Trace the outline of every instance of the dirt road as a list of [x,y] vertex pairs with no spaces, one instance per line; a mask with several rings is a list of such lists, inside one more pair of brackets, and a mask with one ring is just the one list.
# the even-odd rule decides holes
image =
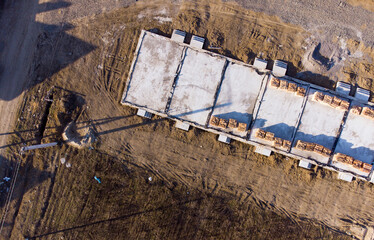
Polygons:
[[34,51],[34,47],[39,31],[38,27],[34,20],[36,14],[38,9],[38,1],[26,1],[16,1],[6,4],[6,8],[1,17],[0,23],[2,27],[0,29],[0,41],[1,45],[0,66],[0,117],[0,146],[5,146],[8,135],[7,133],[12,132],[14,124],[15,116],[19,103],[23,96],[21,94],[28,79],[28,75]]

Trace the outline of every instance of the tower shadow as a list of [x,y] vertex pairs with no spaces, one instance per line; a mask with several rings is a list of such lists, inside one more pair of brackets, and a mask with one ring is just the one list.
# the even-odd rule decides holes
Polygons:
[[[22,16],[22,20],[12,19],[19,22],[14,24],[14,29],[8,28],[4,28],[0,33],[0,64],[0,89],[4,89],[0,93],[0,100],[9,101],[17,97],[24,91],[33,87],[49,78],[56,73],[88,54],[97,47],[67,33],[67,31],[75,27],[70,24],[64,24],[56,25],[43,23],[36,21],[36,14],[69,7],[71,3],[64,1],[51,2],[38,4],[38,0],[29,0],[36,2],[37,6],[34,11],[28,11],[30,16]],[[0,5],[0,23],[10,23],[11,12],[15,16],[20,14],[22,10],[19,2],[15,1],[5,0]],[[18,69],[10,64],[9,58],[16,62],[22,61],[24,57],[31,57],[30,54],[33,54],[29,68],[26,80],[20,79],[19,84],[12,83],[12,76],[16,76]],[[26,47],[27,36],[34,33],[35,28],[39,32],[35,44],[29,46],[36,49],[31,51]],[[22,28],[24,22],[27,22],[28,27],[25,27],[25,35],[22,39],[17,35],[16,27]],[[19,44],[15,46],[14,41],[19,41]],[[30,51],[29,55],[26,51]]]

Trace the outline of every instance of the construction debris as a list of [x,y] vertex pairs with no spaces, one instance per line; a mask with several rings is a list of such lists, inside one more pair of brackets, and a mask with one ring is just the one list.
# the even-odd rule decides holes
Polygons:
[[331,101],[331,106],[335,108],[339,107],[342,101],[343,100],[334,96],[332,102]]
[[340,162],[349,165],[366,173],[370,173],[372,168],[372,164],[365,163],[350,156],[340,153],[336,153],[333,158],[333,161]]
[[218,117],[212,116],[210,120],[210,124],[214,126],[218,126],[220,121],[220,119]]
[[349,106],[349,102],[335,96],[334,97],[326,94],[321,93],[323,92],[316,91],[313,96],[313,100],[319,102],[323,103],[335,108],[344,110],[348,110]]
[[306,145],[307,147],[306,142],[299,140],[298,140],[296,144],[296,148],[302,150],[306,150]]
[[224,119],[220,119],[219,122],[219,127],[223,128],[227,128],[228,124],[228,121]]
[[358,106],[353,106],[351,110],[353,114],[360,115],[362,111],[362,107]]
[[322,102],[324,98],[324,94],[320,92],[316,91],[318,92],[315,92],[313,96],[313,100],[318,102]]
[[274,141],[274,133],[270,132],[266,132],[265,139],[266,140],[270,141]]
[[333,98],[333,97],[329,95],[325,95],[323,101],[323,103],[330,105],[331,105]]
[[266,131],[259,129],[258,129],[255,134],[256,137],[262,139],[264,139],[266,135]]
[[285,90],[289,89],[288,88],[288,81],[284,80],[280,80],[280,84],[279,88]]
[[290,149],[291,145],[291,141],[285,140],[281,138],[277,137],[274,136],[274,133],[265,131],[261,129],[257,129],[255,135],[257,138],[273,142],[274,147],[287,149],[286,150],[288,151]]
[[344,100],[342,100],[338,108],[339,108],[346,111],[349,109],[349,102]]
[[219,118],[215,116],[212,116],[210,119],[210,124],[213,126],[219,127],[224,129],[228,128],[233,129],[237,129],[235,130],[243,132],[247,131],[247,124],[245,123],[238,123],[237,120],[233,119],[226,120],[226,119]]
[[283,140],[283,148],[284,148],[288,151],[291,147],[291,141],[287,140]]
[[307,142],[306,143],[306,150],[309,151],[314,151],[315,145],[315,143]]
[[296,95],[299,96],[304,97],[306,93],[306,89],[302,87],[298,87],[297,90]]
[[73,121],[66,126],[62,135],[64,141],[69,145],[77,148],[80,149],[87,147],[87,148],[91,146],[91,144],[95,142],[97,140],[96,139],[93,127],[87,126],[78,130],[75,122]]
[[362,115],[373,119],[374,117],[374,110],[368,107],[364,107],[362,110],[362,114],[361,112]]
[[371,119],[374,119],[374,109],[373,109],[369,107],[362,107],[355,105],[356,106],[352,106],[351,110],[353,114],[360,115],[362,115]]
[[94,179],[100,184],[101,184],[101,179],[99,177],[95,176],[94,175]]
[[238,126],[238,131],[244,132],[247,131],[247,124],[245,123],[239,123]]
[[314,152],[319,153],[317,154],[322,154],[323,152],[324,147],[322,145],[316,144],[315,144],[314,148]]
[[274,146],[277,147],[282,147],[283,145],[283,139],[275,137],[274,140]]
[[358,169],[361,169],[362,167],[362,162],[358,160],[354,160],[352,165],[354,165],[352,166]]
[[271,79],[270,86],[276,88],[289,91],[295,93],[299,96],[305,96],[306,92],[306,89],[298,86],[296,83],[285,80],[281,80],[277,78],[273,77]]
[[278,88],[280,85],[280,80],[278,78],[272,77],[270,86],[273,87]]
[[324,147],[322,155],[326,157],[330,156],[331,154],[331,150],[327,148]]
[[295,92],[297,91],[297,87],[298,88],[296,83],[289,83],[288,87],[288,91]]
[[236,128],[238,126],[238,122],[234,119],[229,119],[229,122],[228,127],[231,128]]
[[330,156],[331,154],[331,150],[321,145],[313,143],[303,141],[299,140],[298,140],[295,147],[300,150],[314,152],[326,157]]
[[372,169],[372,165],[367,163],[363,163],[362,165],[362,169],[361,169],[363,172],[370,173]]

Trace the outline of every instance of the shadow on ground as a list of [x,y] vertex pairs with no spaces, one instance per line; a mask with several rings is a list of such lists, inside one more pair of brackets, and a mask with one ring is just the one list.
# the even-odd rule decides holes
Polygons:
[[[26,85],[17,91],[9,91],[2,95],[0,95],[0,100],[10,101],[18,96],[24,91],[46,80],[54,74],[86,55],[95,49],[97,47],[93,45],[66,33],[66,31],[75,28],[69,24],[51,25],[35,21],[36,16],[34,15],[25,17],[30,20],[30,25],[37,24],[36,28],[40,31],[34,53],[34,57]],[[40,13],[69,7],[71,3],[63,1],[58,1],[58,2],[39,3],[36,13]],[[13,1],[0,1],[0,18],[2,19],[6,17],[3,13],[4,10],[8,10],[18,11],[17,4],[20,3]],[[4,87],[4,81],[7,81],[7,76],[12,75],[16,69],[11,70],[4,69],[4,64],[0,62],[0,81]],[[15,54],[11,51],[6,51],[7,47],[13,36],[8,36],[8,44],[2,40],[0,35],[0,54],[4,54],[4,56]],[[20,50],[21,52],[23,50],[21,45]],[[39,0],[31,0],[35,2]]]
[[[3,208],[7,202],[7,199],[10,191],[12,191],[12,182],[16,179],[15,187],[10,201],[16,200],[17,201],[21,201],[23,194],[46,180],[52,177],[50,172],[42,170],[37,169],[32,166],[32,162],[30,157],[26,157],[26,164],[20,164],[19,169],[17,166],[20,157],[13,156],[15,157],[10,158],[0,155],[0,164],[1,168],[0,175],[0,208]],[[39,176],[30,181],[24,182],[25,176]],[[0,213],[3,217],[4,212]],[[25,184],[19,184],[23,182]]]

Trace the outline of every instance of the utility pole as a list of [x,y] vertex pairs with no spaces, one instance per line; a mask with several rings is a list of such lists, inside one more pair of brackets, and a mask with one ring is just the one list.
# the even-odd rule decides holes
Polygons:
[[57,142],[53,142],[51,143],[41,144],[28,146],[24,147],[23,147],[20,149],[21,153],[25,151],[32,150],[36,149],[50,147],[55,146],[59,143]]

